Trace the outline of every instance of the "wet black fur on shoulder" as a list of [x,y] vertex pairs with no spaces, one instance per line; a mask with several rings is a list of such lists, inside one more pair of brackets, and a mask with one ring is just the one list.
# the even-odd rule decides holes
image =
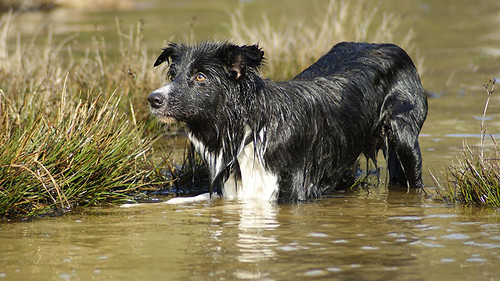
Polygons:
[[257,45],[239,46],[227,43],[206,42],[195,46],[172,43],[165,48],[154,65],[169,62],[168,75],[171,82],[152,93],[148,98],[153,114],[164,120],[174,119],[186,123],[191,141],[210,169],[213,190],[220,194],[224,183],[231,174],[238,176],[239,168],[237,157],[245,145],[253,142],[256,156],[266,169],[277,176],[280,200],[305,200],[312,197],[318,197],[337,188],[342,179],[362,153],[374,160],[377,152],[381,149],[387,157],[391,183],[414,187],[422,187],[421,166],[422,162],[418,141],[418,135],[427,115],[427,102],[416,68],[404,50],[391,44],[339,43],[314,64],[290,81],[278,82],[262,79],[257,72],[263,61],[263,52]]

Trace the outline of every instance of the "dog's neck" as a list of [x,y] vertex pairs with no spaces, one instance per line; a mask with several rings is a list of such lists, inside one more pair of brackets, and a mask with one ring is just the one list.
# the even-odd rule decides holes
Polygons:
[[220,136],[218,132],[220,132],[216,125],[209,122],[192,121],[186,123],[188,131],[188,135],[191,141],[194,139],[203,144],[204,148],[214,152],[221,142]]
[[213,191],[221,195],[223,184],[228,178],[230,171],[246,142],[246,138],[250,135],[250,130],[239,120],[233,120],[234,123],[231,123],[227,120],[218,120],[221,122],[208,124],[204,122],[193,122],[187,123],[187,134],[193,147],[207,164],[209,169],[211,178]]

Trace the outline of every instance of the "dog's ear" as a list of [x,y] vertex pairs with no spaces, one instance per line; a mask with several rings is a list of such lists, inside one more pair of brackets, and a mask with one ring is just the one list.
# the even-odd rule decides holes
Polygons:
[[255,45],[246,46],[248,45],[241,46],[242,51],[243,50],[245,61],[247,66],[257,69],[258,68],[262,65],[264,58],[264,51],[257,45],[259,44],[253,44]]
[[258,45],[254,45],[248,46],[246,45],[242,46],[230,45],[227,46],[222,55],[227,66],[231,77],[238,79],[245,74],[247,67],[258,69],[261,65],[263,60],[264,52],[260,49]]
[[163,52],[160,55],[155,62],[153,67],[155,67],[161,64],[166,61],[168,61],[169,58],[173,57],[177,48],[177,46],[175,43],[171,43],[165,48],[163,48]]

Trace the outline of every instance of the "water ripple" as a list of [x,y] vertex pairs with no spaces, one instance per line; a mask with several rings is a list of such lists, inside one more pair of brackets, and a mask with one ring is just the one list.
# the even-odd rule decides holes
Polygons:
[[305,276],[310,276],[308,277],[317,276],[324,275],[325,273],[326,272],[320,269],[313,269],[315,270],[310,270],[305,273]]
[[424,218],[417,216],[399,216],[395,217],[389,217],[389,220],[394,220],[411,221],[421,220]]
[[308,236],[313,237],[328,237],[328,235],[324,233],[309,233]]
[[457,233],[453,233],[451,234],[442,236],[440,237],[446,239],[451,240],[462,240],[470,238],[469,236],[462,234]]
[[336,240],[332,241],[332,243],[339,244],[348,243],[348,241],[344,239],[338,239],[340,240]]
[[381,249],[379,247],[369,246],[364,246],[360,248],[363,250],[377,250]]
[[432,243],[428,242],[420,241],[414,241],[416,242],[411,242],[410,245],[420,245],[431,248],[443,248],[446,246],[439,244]]
[[487,249],[491,249],[500,248],[500,245],[488,243],[479,243],[472,241],[471,241],[464,242],[464,245],[468,245],[481,247]]
[[477,257],[472,257],[474,258],[470,258],[465,261],[469,262],[482,263],[486,262],[486,259]]
[[427,218],[454,218],[459,216],[455,214],[434,214],[425,216]]
[[278,248],[284,251],[295,251],[299,249],[297,247],[289,246],[283,246]]

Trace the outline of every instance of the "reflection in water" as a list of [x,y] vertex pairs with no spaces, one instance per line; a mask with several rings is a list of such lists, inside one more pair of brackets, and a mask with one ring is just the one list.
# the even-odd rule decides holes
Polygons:
[[239,262],[260,262],[274,257],[276,253],[273,249],[278,243],[275,234],[272,234],[272,230],[276,229],[280,225],[276,219],[277,211],[277,205],[267,202],[244,202],[241,206],[240,221],[238,227],[239,231],[237,245],[240,251],[238,258]]

